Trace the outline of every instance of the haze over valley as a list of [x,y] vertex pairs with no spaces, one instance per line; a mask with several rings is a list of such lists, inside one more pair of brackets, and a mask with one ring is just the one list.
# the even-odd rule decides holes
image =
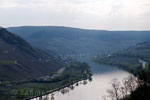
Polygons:
[[52,51],[53,52],[59,54],[71,55],[72,54],[90,54],[94,55],[99,54],[110,53],[125,49],[134,45],[138,43],[148,41],[150,40],[150,36],[149,31],[116,31],[98,30],[94,30],[82,29],[67,27],[47,26],[24,26],[20,27],[14,27],[6,28],[10,31],[20,36],[26,40],[33,45],[39,48]]
[[150,96],[150,22],[149,18],[150,16],[150,0],[72,0],[0,0],[0,100],[149,100]]

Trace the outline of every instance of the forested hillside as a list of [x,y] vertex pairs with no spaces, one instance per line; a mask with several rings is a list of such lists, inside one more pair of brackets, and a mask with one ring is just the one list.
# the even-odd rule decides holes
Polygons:
[[44,52],[39,49],[33,47],[23,39],[18,36],[11,33],[6,30],[7,29],[1,28],[0,31],[0,81],[8,80],[11,81],[16,81],[27,80],[42,76],[49,75],[53,73],[64,66],[64,65],[61,61],[57,61],[54,57]]
[[33,45],[40,48],[54,53],[66,55],[71,54],[90,54],[94,55],[99,54],[116,52],[116,51],[124,49],[134,45],[141,42],[146,42],[144,41],[150,40],[150,36],[149,31],[116,31],[96,30],[92,30],[73,28],[68,27],[46,26],[25,26],[21,27],[12,27],[8,28],[8,30],[17,34],[29,42]]
[[140,43],[132,47],[125,50],[123,50],[119,52],[111,54],[109,54],[102,56],[93,57],[93,60],[99,63],[113,65],[118,66],[123,69],[130,71],[133,73],[137,73],[137,71],[145,67],[148,62],[149,64],[150,60],[150,42],[143,42],[145,43]]

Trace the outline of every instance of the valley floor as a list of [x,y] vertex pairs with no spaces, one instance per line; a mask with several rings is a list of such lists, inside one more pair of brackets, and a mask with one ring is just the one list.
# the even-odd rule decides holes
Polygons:
[[55,77],[51,77],[45,76],[47,77],[41,77],[37,79],[33,80],[32,81],[18,84],[17,83],[13,84],[12,82],[12,84],[6,81],[0,84],[0,100],[21,100],[28,99],[34,97],[43,95],[48,93],[56,89],[67,85],[68,86],[80,80],[83,80],[91,77],[90,67],[85,63],[75,62],[71,62],[63,71],[62,69],[60,74],[60,70],[56,75],[55,73]]

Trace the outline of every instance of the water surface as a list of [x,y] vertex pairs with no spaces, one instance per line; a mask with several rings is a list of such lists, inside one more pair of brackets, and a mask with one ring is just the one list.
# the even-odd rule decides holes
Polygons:
[[[86,61],[91,67],[92,72],[93,74],[91,83],[90,81],[87,81],[87,84],[79,84],[77,87],[75,84],[73,89],[67,88],[66,87],[67,93],[64,94],[59,91],[56,92],[48,95],[47,96],[43,96],[43,99],[41,100],[101,100],[103,96],[107,95],[107,89],[111,89],[111,86],[110,81],[113,79],[117,79],[121,81],[121,80],[129,75],[129,73],[114,67],[110,66],[97,64],[93,62],[92,62],[88,59],[80,59],[79,57],[80,61]],[[37,100],[39,99],[38,97]],[[82,81],[81,83],[83,83]]]

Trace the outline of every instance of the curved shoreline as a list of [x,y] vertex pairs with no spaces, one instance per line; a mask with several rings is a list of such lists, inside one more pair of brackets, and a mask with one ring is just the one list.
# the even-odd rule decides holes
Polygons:
[[71,83],[65,85],[58,88],[52,90],[48,92],[38,96],[34,96],[30,98],[29,98],[25,100],[30,100],[40,97],[50,94],[65,88],[70,86],[71,85],[72,85],[81,81],[85,80],[89,79],[88,78],[86,79],[81,79]]

